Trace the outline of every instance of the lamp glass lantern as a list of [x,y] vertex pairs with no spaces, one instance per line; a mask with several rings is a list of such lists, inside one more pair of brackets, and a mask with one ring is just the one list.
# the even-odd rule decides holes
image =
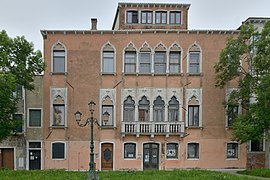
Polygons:
[[89,111],[92,112],[95,110],[95,104],[96,106],[95,102],[91,100],[88,105],[89,105]]

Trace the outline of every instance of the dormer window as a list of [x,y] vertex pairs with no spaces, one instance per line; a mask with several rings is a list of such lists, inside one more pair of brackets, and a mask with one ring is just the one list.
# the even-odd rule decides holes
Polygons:
[[142,11],[141,14],[141,23],[144,24],[152,24],[152,12],[150,11]]
[[127,11],[127,23],[129,24],[138,23],[138,11]]

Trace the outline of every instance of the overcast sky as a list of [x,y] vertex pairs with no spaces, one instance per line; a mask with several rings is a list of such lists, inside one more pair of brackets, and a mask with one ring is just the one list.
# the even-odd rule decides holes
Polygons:
[[98,20],[98,30],[111,30],[118,2],[130,2],[153,3],[188,3],[192,5],[189,10],[188,25],[188,29],[221,29],[225,30],[230,29],[236,29],[242,24],[240,23],[249,17],[270,17],[270,0],[119,0],[38,0],[0,0],[0,30],[4,29],[11,37],[24,35],[28,41],[34,42],[35,49],[43,50],[42,37],[39,31],[44,29],[51,30],[86,30],[90,29],[90,19],[95,16]]

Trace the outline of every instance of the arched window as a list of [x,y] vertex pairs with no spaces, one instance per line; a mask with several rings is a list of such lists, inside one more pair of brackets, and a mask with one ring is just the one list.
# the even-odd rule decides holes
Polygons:
[[134,121],[135,121],[135,103],[131,96],[128,96],[126,100],[124,102],[124,119],[122,120],[127,121],[131,122]]
[[199,103],[196,98],[194,95],[188,103],[188,126],[193,127],[199,127],[199,110],[200,108]]
[[111,74],[115,73],[115,54],[114,47],[109,43],[108,43],[103,47],[102,52],[102,73],[106,73]]
[[154,102],[154,120],[152,121],[164,121],[164,114],[165,104],[161,97],[159,95]]
[[155,48],[154,61],[154,72],[158,74],[162,74],[166,73],[166,60],[167,62],[166,53],[166,48],[161,44],[160,44]]
[[169,102],[168,111],[168,121],[171,122],[179,121],[179,103],[174,95]]
[[201,50],[199,46],[195,44],[194,44],[189,48],[188,61],[188,73],[191,74],[197,74],[201,73],[202,69],[201,71]]
[[109,96],[106,96],[103,101],[102,104],[102,118],[103,116],[102,126],[113,126],[114,124],[113,113],[114,111],[113,106],[113,102]]
[[149,106],[150,104],[146,97],[144,95],[141,100],[139,102],[139,108],[138,106],[139,112],[139,121],[149,121],[149,115],[150,111],[149,113],[150,106]]
[[170,48],[169,59],[169,73],[173,74],[180,73],[181,73],[181,48],[176,44],[175,44]]
[[54,45],[52,49],[53,50],[52,61],[52,72],[55,73],[65,73],[66,71],[66,50],[63,44],[59,43],[58,43]]
[[136,50],[132,43],[130,43],[126,49],[125,47],[124,62],[124,72],[127,73],[136,73],[136,61],[137,57]]
[[51,125],[56,126],[64,126],[65,124],[65,102],[63,97],[59,95],[57,96],[56,97],[53,102],[53,124]]
[[151,73],[151,65],[152,67],[151,60],[151,50],[147,43],[146,42],[140,50],[139,59],[139,72],[143,74],[147,74]]

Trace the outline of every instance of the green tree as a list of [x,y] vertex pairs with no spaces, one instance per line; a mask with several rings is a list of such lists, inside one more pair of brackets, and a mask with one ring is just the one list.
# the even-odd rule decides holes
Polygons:
[[[236,118],[233,124],[233,139],[244,143],[250,140],[259,140],[266,137],[266,165],[269,166],[268,162],[269,146],[269,136],[268,132],[270,127],[270,21],[265,23],[263,30],[260,32],[251,24],[242,25],[240,32],[236,38],[232,37],[228,39],[225,49],[222,50],[219,62],[214,65],[216,76],[216,87],[224,88],[230,82],[234,81],[238,84],[238,88],[231,93],[227,102],[225,103],[228,108],[230,105],[240,105],[243,109],[243,113]],[[227,112],[231,111],[230,107]]]
[[34,90],[34,85],[33,83],[35,74],[40,74],[44,69],[44,64],[41,58],[42,56],[40,51],[34,51],[34,46],[26,40],[24,36],[18,37],[13,38],[9,37],[6,31],[2,30],[0,33],[0,141],[12,134],[18,125],[19,122],[13,119],[13,115],[17,110],[17,104],[21,96],[14,95],[15,90],[17,85],[21,85],[27,90]]

